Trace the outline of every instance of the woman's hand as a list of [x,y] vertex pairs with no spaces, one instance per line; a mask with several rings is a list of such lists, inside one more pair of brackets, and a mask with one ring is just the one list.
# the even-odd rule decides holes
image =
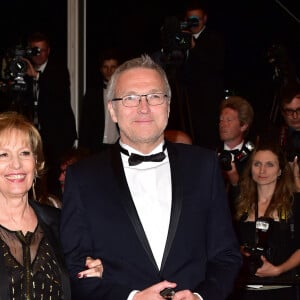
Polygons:
[[77,276],[79,278],[93,277],[97,277],[102,278],[103,272],[104,271],[102,263],[100,259],[94,259],[88,256],[86,259],[86,265],[87,269],[78,273]]
[[255,274],[256,276],[261,277],[265,277],[278,276],[280,275],[280,271],[278,267],[272,264],[263,256],[261,256],[261,259],[263,263],[262,267],[258,268]]
[[236,166],[235,162],[231,162],[231,170],[227,171],[226,170],[227,177],[231,185],[236,186],[238,185],[239,181],[239,174],[236,168]]

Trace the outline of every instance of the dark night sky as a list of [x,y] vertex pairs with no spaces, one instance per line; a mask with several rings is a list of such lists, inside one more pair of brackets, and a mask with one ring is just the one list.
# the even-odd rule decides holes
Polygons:
[[[291,56],[297,65],[300,65],[300,24],[273,0],[208,0],[209,14],[208,25],[221,32],[225,37],[228,50],[228,68],[232,77],[237,79],[244,78],[249,79],[264,62],[267,48],[275,42],[282,43],[288,47]],[[184,1],[174,0],[141,0],[124,1],[119,3],[112,1],[104,3],[97,0],[87,0],[87,39],[88,63],[92,64],[97,59],[98,53],[102,48],[113,46],[120,47],[126,55],[131,56],[146,52],[152,52],[160,49],[160,29],[165,16],[178,15],[184,5]],[[7,46],[12,46],[25,39],[27,34],[33,30],[40,29],[48,32],[52,41],[52,49],[59,55],[66,56],[67,15],[67,1],[59,0],[1,0],[1,11],[0,26],[1,30],[0,49],[3,54]],[[282,4],[288,8],[296,17],[300,18],[300,10],[297,6],[298,0],[281,0]]]

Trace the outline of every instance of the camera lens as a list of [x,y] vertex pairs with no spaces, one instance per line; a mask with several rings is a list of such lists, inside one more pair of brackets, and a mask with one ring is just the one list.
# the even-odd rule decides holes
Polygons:
[[232,156],[230,152],[225,150],[219,154],[219,162],[222,170],[227,171],[231,170],[232,168],[231,164],[232,158]]
[[27,67],[27,63],[23,60],[20,58],[17,58],[13,59],[10,65],[10,70],[11,76],[15,77],[18,76],[24,76],[25,72],[26,74]]

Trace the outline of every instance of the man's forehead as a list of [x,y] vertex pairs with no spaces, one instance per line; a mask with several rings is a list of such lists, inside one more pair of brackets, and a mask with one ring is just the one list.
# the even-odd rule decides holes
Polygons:
[[298,106],[300,106],[300,95],[298,95],[294,97],[291,102],[287,103],[284,104],[284,108]]

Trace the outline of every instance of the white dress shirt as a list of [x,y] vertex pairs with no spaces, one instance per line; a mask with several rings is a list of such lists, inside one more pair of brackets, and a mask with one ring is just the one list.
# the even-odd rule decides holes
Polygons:
[[[172,195],[171,188],[171,177],[170,166],[167,151],[165,149],[166,157],[162,162],[142,162],[141,164],[134,166],[129,166],[128,161],[128,156],[122,153],[122,159],[126,177],[131,194],[141,222],[145,232],[158,267],[160,269],[168,232],[171,210]],[[129,154],[133,152],[137,154],[144,155],[128,146],[120,143],[122,147],[128,150]],[[150,153],[146,155],[154,154],[162,151],[162,143]]]

